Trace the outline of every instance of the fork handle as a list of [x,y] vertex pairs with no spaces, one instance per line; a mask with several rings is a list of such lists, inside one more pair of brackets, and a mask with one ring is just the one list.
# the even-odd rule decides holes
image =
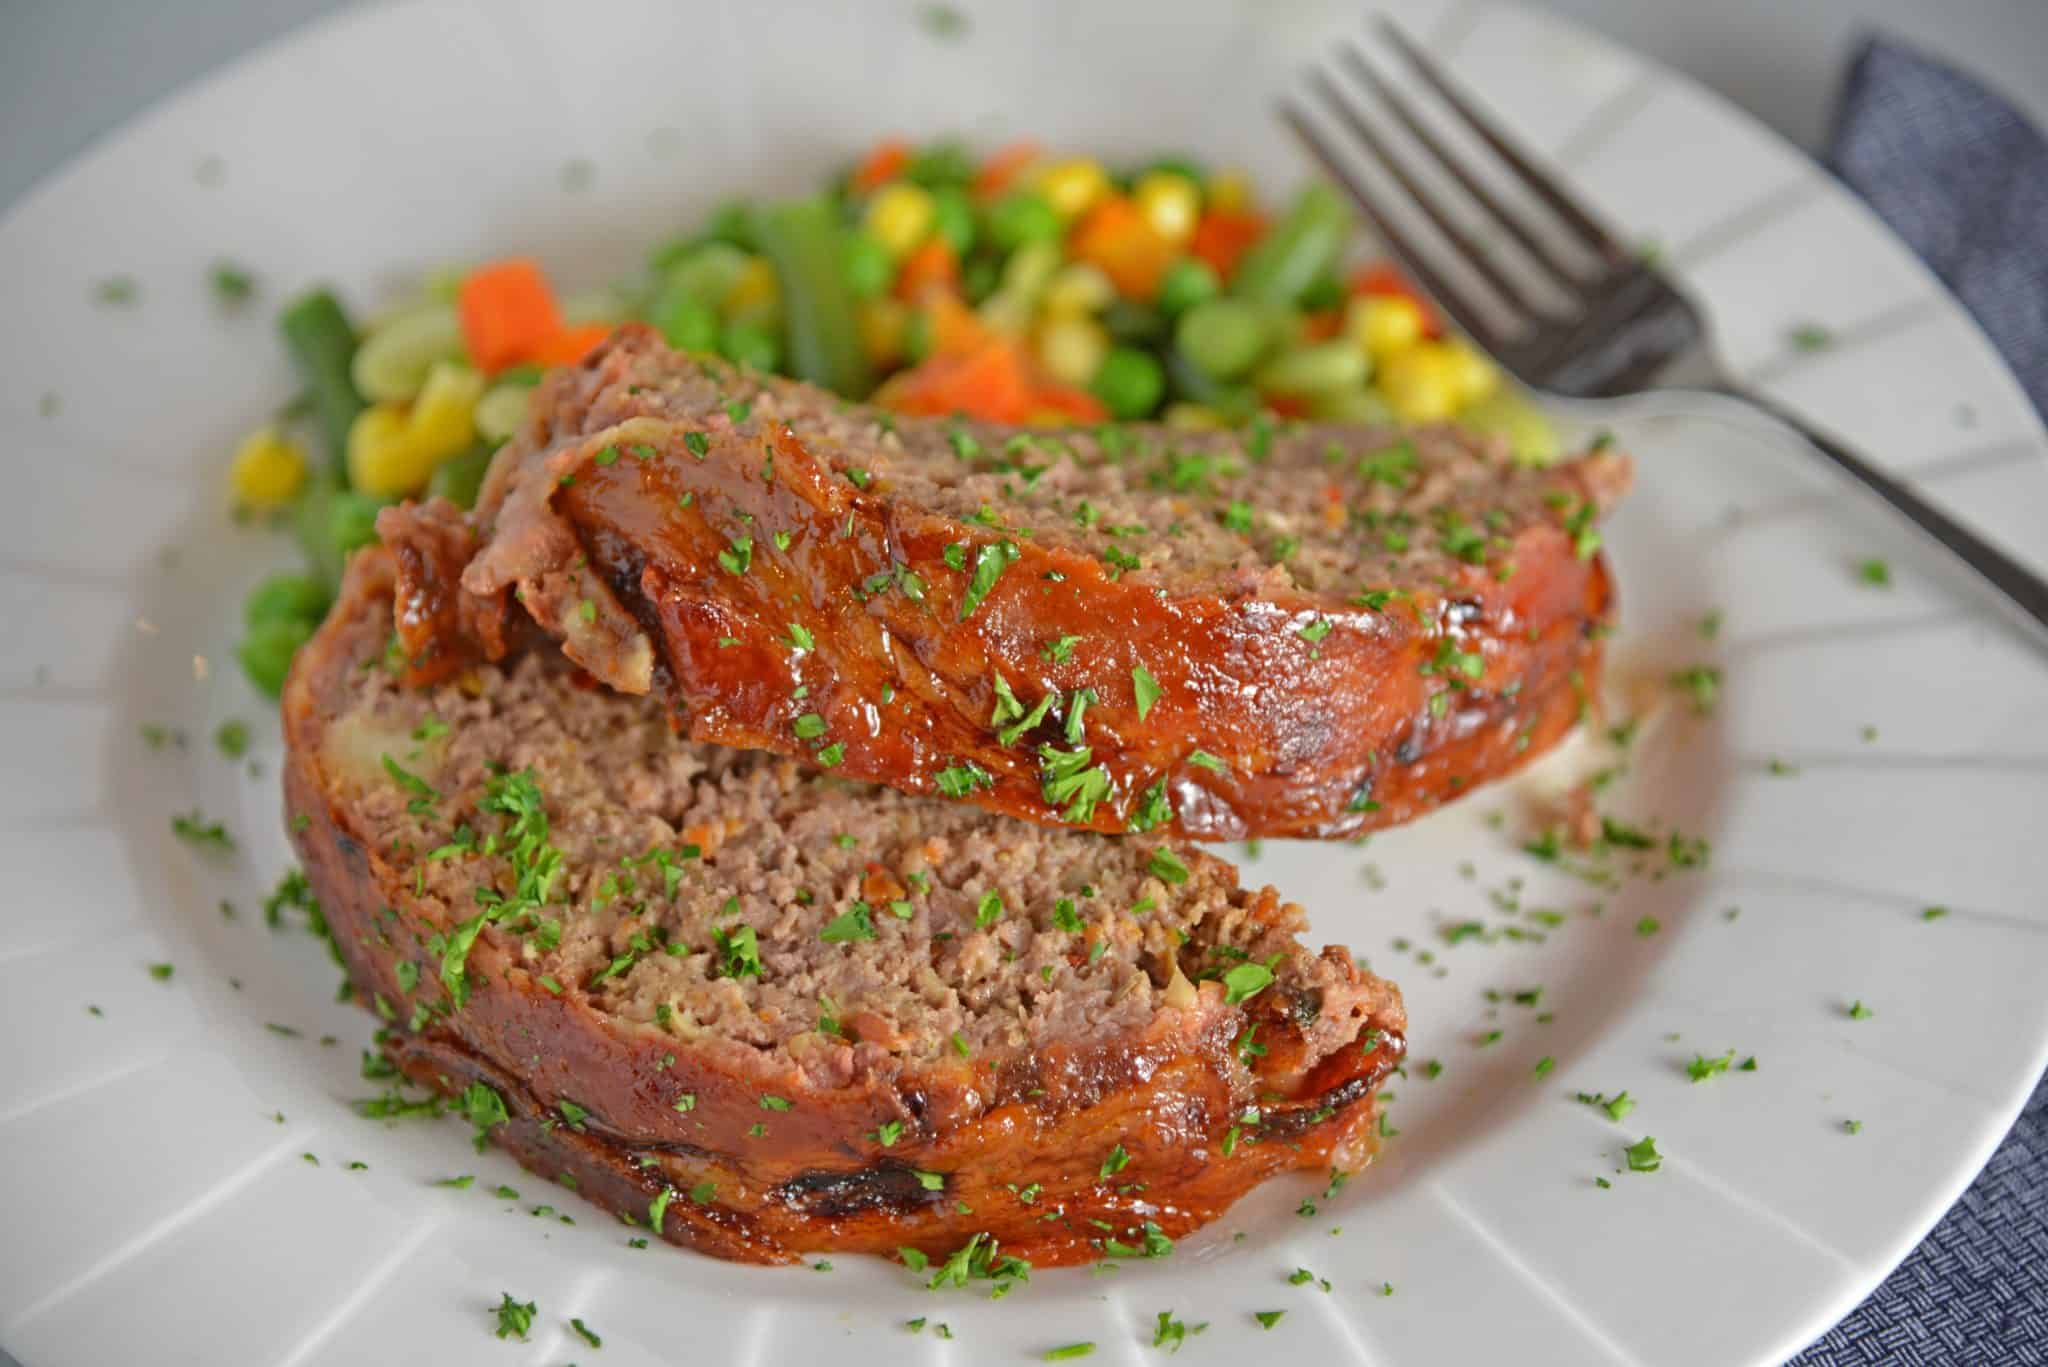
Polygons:
[[1773,399],[1755,391],[1724,383],[1712,386],[1715,392],[1740,400],[1795,431],[1824,456],[1918,526],[1927,535],[1945,547],[2006,599],[2006,607],[2016,609],[2023,625],[2031,629],[2037,644],[2048,648],[2048,580],[1989,542],[1922,497],[1907,483],[1879,469],[1838,440],[1821,431]]

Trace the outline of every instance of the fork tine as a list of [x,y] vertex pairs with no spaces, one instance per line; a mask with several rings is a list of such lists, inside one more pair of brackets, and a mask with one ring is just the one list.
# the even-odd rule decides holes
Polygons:
[[1333,180],[1344,187],[1400,264],[1453,320],[1484,349],[1497,353],[1504,340],[1489,319],[1443,277],[1417,245],[1375,203],[1371,194],[1312,123],[1290,99],[1279,100],[1279,115]]
[[1348,130],[1476,273],[1500,296],[1529,317],[1542,319],[1545,311],[1491,261],[1491,257],[1459,225],[1434,194],[1421,184],[1348,97],[1344,95],[1319,67],[1311,72],[1311,83]]
[[1396,24],[1382,16],[1377,22],[1378,30],[1462,120],[1515,174],[1536,195],[1587,243],[1612,261],[1624,260],[1629,254],[1552,178],[1537,170],[1451,82],[1434,60],[1427,56]]
[[1577,271],[1558,259],[1554,249],[1534,232],[1471,172],[1464,159],[1450,149],[1417,113],[1414,105],[1376,70],[1353,44],[1346,42],[1339,49],[1339,61],[1364,82],[1410,134],[1487,214],[1504,227],[1522,248],[1564,286],[1576,290],[1582,283]]

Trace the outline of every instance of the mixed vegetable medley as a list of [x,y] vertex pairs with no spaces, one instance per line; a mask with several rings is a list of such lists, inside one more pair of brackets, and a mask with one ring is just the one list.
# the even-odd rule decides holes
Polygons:
[[1360,260],[1354,221],[1333,189],[1313,182],[1285,206],[1261,205],[1244,176],[1171,156],[1125,171],[1018,142],[978,159],[957,143],[882,142],[817,195],[779,202],[730,201],[698,230],[658,245],[642,279],[582,297],[560,298],[535,262],[513,258],[430,278],[417,301],[358,326],[331,292],[317,289],[290,302],[278,321],[303,391],[278,421],[249,435],[234,455],[231,486],[239,507],[285,516],[306,553],[306,571],[266,578],[247,599],[239,659],[257,687],[278,693],[293,655],[322,618],[348,552],[373,540],[377,509],[404,496],[442,495],[469,507],[495,448],[515,432],[544,369],[576,361],[621,321],[644,319],[676,346],[799,378],[904,413],[1050,425],[1148,420],[1191,428],[1236,425],[1263,411],[1289,418],[1362,423],[1451,421],[1503,434],[1522,460],[1549,460],[1557,440],[1543,417],[1478,351],[1445,332],[1431,307],[1389,264]]

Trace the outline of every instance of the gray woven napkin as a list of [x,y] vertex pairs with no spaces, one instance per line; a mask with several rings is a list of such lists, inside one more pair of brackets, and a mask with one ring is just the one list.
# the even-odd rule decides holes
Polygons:
[[[2048,140],[2007,102],[1956,70],[1883,39],[1867,42],[1850,64],[1827,161],[1930,266],[1966,305],[2012,367],[2043,416],[2048,416]],[[1922,1244],[1859,1309],[1796,1358],[1794,1367],[1994,1367],[2001,1364],[2048,1367],[2048,1085],[2042,1085],[1988,1166]]]
[[2048,416],[2048,141],[2017,109],[1973,79],[1935,60],[1884,39],[1866,42],[1848,68],[1827,162],[1922,257],[1971,311],[2024,385],[2038,410]]

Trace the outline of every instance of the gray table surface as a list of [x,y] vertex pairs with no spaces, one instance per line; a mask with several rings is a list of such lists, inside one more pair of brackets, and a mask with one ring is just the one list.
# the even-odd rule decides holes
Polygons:
[[[1531,0],[1703,81],[1809,150],[1823,143],[1845,59],[1860,32],[1881,28],[1977,74],[2048,127],[2048,0],[1591,0]],[[0,206],[5,206],[86,146],[189,81],[277,35],[345,7],[345,0],[0,0]],[[14,1360],[0,1348],[0,1367],[14,1367]]]

